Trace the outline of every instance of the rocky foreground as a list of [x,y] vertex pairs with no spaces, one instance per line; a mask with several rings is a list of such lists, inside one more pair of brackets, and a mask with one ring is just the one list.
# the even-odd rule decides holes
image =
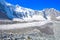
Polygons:
[[[52,27],[53,25],[53,23],[48,23],[46,24],[41,26],[29,27],[20,29],[16,29],[4,30],[0,30],[0,39],[9,40],[56,40],[54,29],[54,27]],[[51,26],[51,27],[49,26],[50,24]]]
[[[17,29],[13,30],[14,31],[10,30],[10,31],[7,31],[5,30],[0,33],[0,39],[4,39],[4,40],[55,40],[54,33],[53,30],[50,30],[50,28],[49,27],[47,27],[48,29],[44,28],[43,29],[40,29],[38,26],[37,28],[32,28],[32,29],[31,28],[25,29],[24,30]],[[26,30],[24,31],[24,30]],[[46,30],[48,30],[46,31]],[[12,31],[10,32],[10,31]],[[50,31],[52,31],[50,32]],[[38,29],[37,28],[38,28]],[[43,30],[44,29],[44,30]],[[28,30],[29,30],[29,31]],[[5,32],[4,32],[5,31]],[[27,32],[26,31],[27,31]],[[15,33],[16,32],[16,33]],[[21,33],[22,32],[22,33]]]
[[55,22],[53,23],[48,23],[44,25],[40,26],[30,27],[18,29],[14,29],[6,30],[0,30],[0,40],[60,40],[60,23],[59,22]]

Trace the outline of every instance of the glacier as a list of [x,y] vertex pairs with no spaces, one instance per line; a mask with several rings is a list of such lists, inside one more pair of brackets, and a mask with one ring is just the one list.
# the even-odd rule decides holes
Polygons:
[[[4,33],[4,32],[11,33],[11,32],[15,34],[15,31],[17,33],[21,32],[23,34],[25,33],[25,35],[31,33],[31,34],[34,34],[36,32],[38,33],[38,35],[40,35],[40,36],[38,36],[36,38],[38,37],[38,38],[42,38],[42,39],[46,37],[47,38],[46,40],[48,40],[48,37],[54,38],[54,40],[60,40],[60,11],[57,10],[53,8],[47,8],[42,10],[34,10],[29,8],[25,8],[19,5],[14,5],[7,2],[5,0],[0,0],[0,31],[2,31]],[[43,35],[43,37],[40,37],[41,36],[40,34],[42,34]],[[32,37],[32,38],[35,39]],[[39,33],[41,33],[39,34]],[[49,36],[47,37],[47,36]],[[1,33],[1,32],[0,33]],[[37,34],[36,35],[37,35]],[[29,35],[30,36],[30,35]],[[35,36],[34,36],[35,37]],[[37,39],[38,40],[38,39]],[[52,40],[53,40],[53,39]]]
[[[60,19],[59,20],[60,16],[60,12],[57,10],[53,8],[48,8],[41,10],[34,10],[29,8],[25,8],[18,5],[15,5],[8,3],[4,0],[0,0],[0,27],[1,25],[0,29],[7,30],[5,29],[9,30],[7,29],[13,29],[20,28],[29,27],[34,26],[32,27],[37,26],[41,26],[51,22],[52,23],[56,21],[59,21]],[[16,26],[17,24],[17,28]],[[3,2],[3,3],[2,4],[2,2]],[[8,28],[8,26],[9,26],[9,27]],[[21,26],[23,27],[20,27]]]

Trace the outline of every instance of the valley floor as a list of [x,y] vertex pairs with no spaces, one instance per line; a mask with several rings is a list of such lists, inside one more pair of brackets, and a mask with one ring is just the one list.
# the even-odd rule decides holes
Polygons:
[[[26,24],[28,23],[26,23],[22,24],[22,22],[20,26],[20,24],[15,25],[14,23],[12,26],[8,24],[9,25],[0,25],[0,39],[9,40],[60,40],[60,22],[55,21],[53,22],[46,22],[46,20],[44,24],[44,22],[41,22],[36,23],[36,22]],[[43,23],[43,25],[41,24]],[[24,26],[24,24],[25,24],[25,25]],[[10,28],[9,29],[9,27],[10,27]]]

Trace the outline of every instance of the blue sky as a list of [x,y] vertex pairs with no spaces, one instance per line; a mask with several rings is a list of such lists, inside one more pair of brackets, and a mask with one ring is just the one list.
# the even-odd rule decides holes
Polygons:
[[60,0],[5,0],[8,2],[15,5],[18,4],[23,7],[30,8],[36,10],[41,10],[45,8],[54,8],[58,10],[60,10]]

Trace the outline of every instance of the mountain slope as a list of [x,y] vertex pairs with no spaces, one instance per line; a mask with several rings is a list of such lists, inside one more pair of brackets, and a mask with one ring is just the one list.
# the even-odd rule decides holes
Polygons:
[[[3,18],[13,20],[17,21],[15,20],[21,20],[19,19],[27,21],[28,20],[44,20],[48,19],[46,20],[50,19],[51,15],[52,14],[56,16],[56,17],[60,16],[60,12],[57,10],[53,8],[40,10],[35,10],[27,8],[22,7],[18,5],[13,5],[9,3],[5,2],[5,0],[0,0],[0,18],[5,19]],[[2,2],[3,2],[3,3],[2,4]]]

